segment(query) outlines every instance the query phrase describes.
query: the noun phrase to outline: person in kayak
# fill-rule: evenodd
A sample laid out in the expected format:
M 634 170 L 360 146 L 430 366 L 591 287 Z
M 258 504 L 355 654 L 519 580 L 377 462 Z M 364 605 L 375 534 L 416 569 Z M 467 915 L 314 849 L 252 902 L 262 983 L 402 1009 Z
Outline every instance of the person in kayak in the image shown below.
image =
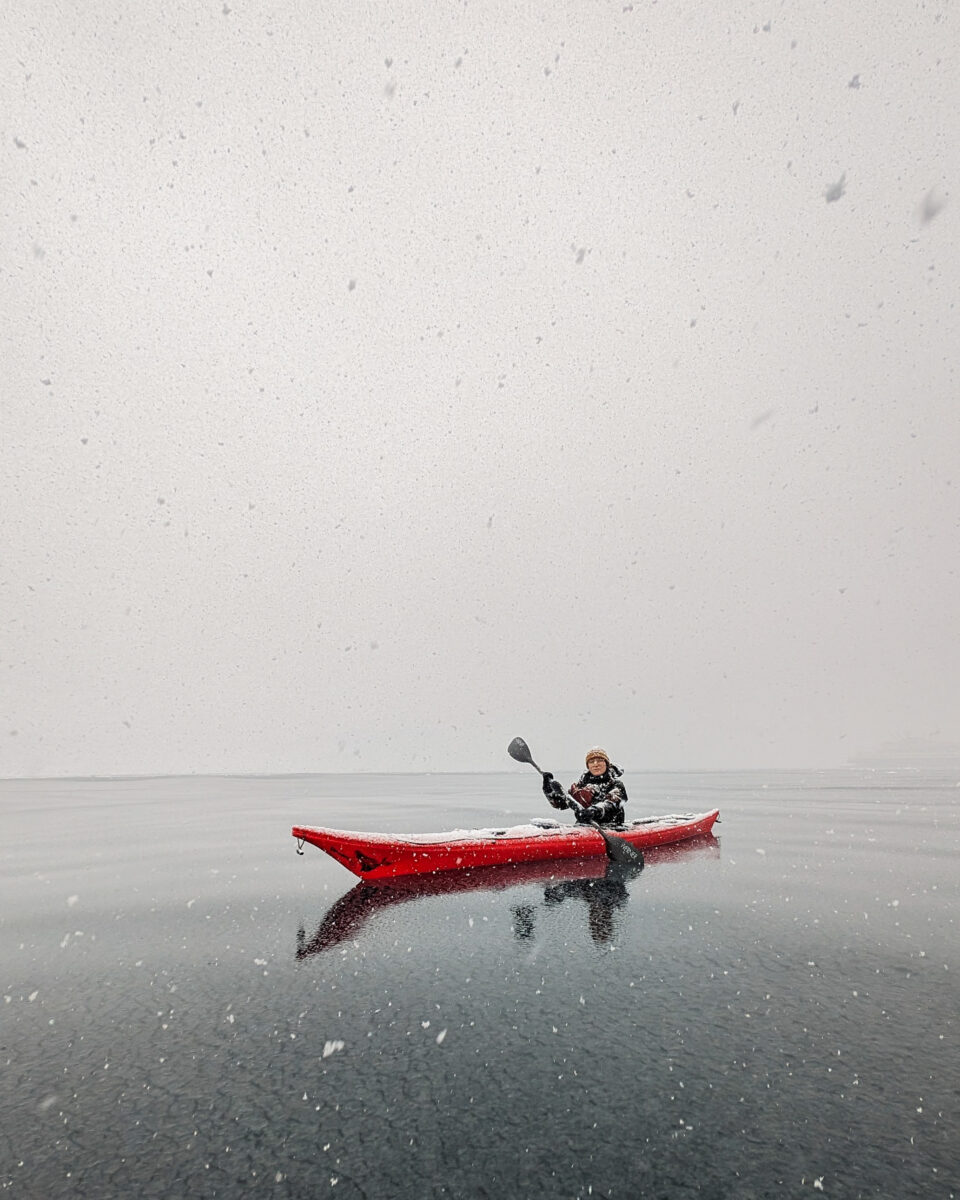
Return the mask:
M 599 747 L 592 747 L 585 756 L 587 770 L 569 788 L 570 800 L 564 793 L 561 785 L 550 772 L 543 773 L 543 791 L 550 804 L 557 809 L 572 808 L 577 821 L 611 825 L 618 825 L 624 822 L 623 804 L 628 800 L 626 790 L 621 781 L 622 770 L 611 762 L 606 751 Z

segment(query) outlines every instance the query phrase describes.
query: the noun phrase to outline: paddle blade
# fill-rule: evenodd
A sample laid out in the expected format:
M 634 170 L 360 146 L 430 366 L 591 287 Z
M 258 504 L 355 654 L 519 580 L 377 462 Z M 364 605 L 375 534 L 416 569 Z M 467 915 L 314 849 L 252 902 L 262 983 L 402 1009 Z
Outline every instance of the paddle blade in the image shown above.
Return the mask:
M 507 748 L 508 754 L 516 761 L 527 764 L 532 763 L 532 756 L 528 747 L 524 740 L 519 737 L 517 737 L 512 740 Z
M 593 825 L 604 839 L 608 855 L 611 861 L 622 866 L 642 868 L 644 864 L 643 852 L 629 842 L 606 832 L 598 825 Z

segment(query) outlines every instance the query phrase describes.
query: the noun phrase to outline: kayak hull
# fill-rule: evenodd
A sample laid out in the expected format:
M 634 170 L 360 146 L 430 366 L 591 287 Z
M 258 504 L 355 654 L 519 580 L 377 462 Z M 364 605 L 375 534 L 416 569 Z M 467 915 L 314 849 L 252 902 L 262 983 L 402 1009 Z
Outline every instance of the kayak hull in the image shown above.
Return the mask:
M 607 852 L 605 840 L 592 826 L 562 825 L 557 821 L 541 820 L 533 823 L 500 829 L 458 830 L 432 835 L 375 834 L 307 826 L 293 826 L 292 834 L 300 844 L 307 842 L 325 852 L 362 879 L 375 879 L 512 864 L 555 860 L 603 858 Z M 710 834 L 719 816 L 719 809 L 704 813 L 662 816 L 628 823 L 619 827 L 608 827 L 608 832 L 641 850 L 681 842 Z

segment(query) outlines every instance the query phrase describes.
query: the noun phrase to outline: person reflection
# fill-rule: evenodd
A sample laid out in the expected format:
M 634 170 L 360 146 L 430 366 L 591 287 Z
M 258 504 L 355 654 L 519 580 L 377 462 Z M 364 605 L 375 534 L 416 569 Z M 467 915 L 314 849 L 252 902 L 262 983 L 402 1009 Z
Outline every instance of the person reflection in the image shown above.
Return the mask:
M 610 942 L 615 929 L 615 913 L 626 904 L 629 894 L 626 882 L 643 868 L 627 868 L 608 862 L 604 876 L 551 881 L 544 889 L 543 907 L 553 908 L 568 900 L 581 900 L 587 904 L 587 920 L 591 937 L 598 946 Z M 519 942 L 533 939 L 535 924 L 535 907 L 530 904 L 513 907 L 513 932 Z

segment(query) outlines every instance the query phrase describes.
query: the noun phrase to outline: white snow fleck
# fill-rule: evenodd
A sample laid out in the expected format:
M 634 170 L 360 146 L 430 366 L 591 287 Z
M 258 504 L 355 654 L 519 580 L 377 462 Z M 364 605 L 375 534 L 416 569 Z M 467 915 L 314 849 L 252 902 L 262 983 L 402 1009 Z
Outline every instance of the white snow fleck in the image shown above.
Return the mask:
M 67 898 L 66 904 L 67 902 L 68 907 L 72 907 L 76 905 L 79 901 L 79 897 L 76 893 Z
M 445 1028 L 439 1032 L 436 1037 L 436 1044 L 441 1045 L 446 1037 L 447 1029 Z
M 322 1056 L 324 1059 L 339 1051 L 344 1050 L 345 1044 L 342 1040 L 327 1040 L 324 1045 Z
M 31 992 L 28 997 L 28 1001 L 33 1002 L 37 997 L 39 993 L 38 990 Z

